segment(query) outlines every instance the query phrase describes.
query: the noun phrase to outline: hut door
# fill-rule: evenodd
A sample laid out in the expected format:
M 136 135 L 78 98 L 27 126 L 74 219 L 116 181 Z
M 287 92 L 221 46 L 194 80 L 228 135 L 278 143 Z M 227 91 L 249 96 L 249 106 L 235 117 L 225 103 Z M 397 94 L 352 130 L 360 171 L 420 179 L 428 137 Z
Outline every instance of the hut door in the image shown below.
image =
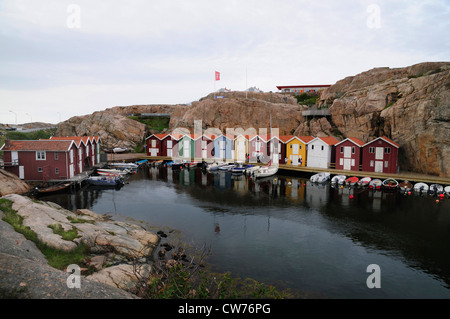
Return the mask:
M 375 161 L 375 172 L 377 172 L 382 173 L 383 171 L 383 161 Z
M 344 163 L 343 168 L 345 170 L 350 170 L 351 168 L 351 160 L 349 157 L 348 159 L 344 159 Z

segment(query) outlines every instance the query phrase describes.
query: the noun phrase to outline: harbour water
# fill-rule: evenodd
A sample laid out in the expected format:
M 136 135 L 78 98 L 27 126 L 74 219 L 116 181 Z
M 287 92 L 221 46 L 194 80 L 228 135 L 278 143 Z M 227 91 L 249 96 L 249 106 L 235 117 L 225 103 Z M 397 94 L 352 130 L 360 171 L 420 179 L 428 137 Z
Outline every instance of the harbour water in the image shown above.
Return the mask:
M 279 175 L 257 181 L 244 175 L 236 176 L 227 172 L 207 173 L 199 169 L 144 168 L 132 175 L 122 189 L 103 189 L 87 187 L 72 193 L 47 196 L 39 199 L 53 201 L 70 210 L 85 208 L 117 218 L 131 218 L 164 229 L 175 229 L 180 231 L 185 241 L 210 247 L 212 253 L 208 260 L 216 270 L 244 278 L 249 277 L 278 287 L 295 289 L 308 296 L 322 298 L 450 298 L 450 198 L 436 202 L 437 197 L 343 187 L 333 187 L 329 184 L 320 185 L 309 182 L 308 176 L 298 177 Z M 368 288 L 367 280 L 376 275 L 381 288 Z M 379 272 L 368 271 L 368 265 L 379 265 Z

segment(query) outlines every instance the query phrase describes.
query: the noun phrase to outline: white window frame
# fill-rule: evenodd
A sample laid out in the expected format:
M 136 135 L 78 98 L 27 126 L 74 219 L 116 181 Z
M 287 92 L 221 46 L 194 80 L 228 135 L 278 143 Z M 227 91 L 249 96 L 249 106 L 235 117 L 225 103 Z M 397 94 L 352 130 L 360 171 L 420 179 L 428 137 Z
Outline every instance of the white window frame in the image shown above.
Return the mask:
M 46 152 L 44 151 L 36 151 L 36 160 L 46 160 Z

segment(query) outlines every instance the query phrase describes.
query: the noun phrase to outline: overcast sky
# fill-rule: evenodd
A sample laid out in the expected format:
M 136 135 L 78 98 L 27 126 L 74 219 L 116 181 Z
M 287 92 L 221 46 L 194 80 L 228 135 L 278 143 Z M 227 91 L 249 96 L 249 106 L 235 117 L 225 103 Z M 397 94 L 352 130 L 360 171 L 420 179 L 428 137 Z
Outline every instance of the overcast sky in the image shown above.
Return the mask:
M 222 87 L 242 91 L 249 87 L 255 86 L 266 92 L 277 91 L 276 85 L 332 84 L 341 79 L 378 67 L 403 67 L 426 61 L 450 61 L 450 1 L 434 0 L 305 1 L 301 0 L 256 1 L 246 0 L 172 0 L 164 1 L 142 0 L 0 0 L 0 123 L 23 123 L 33 121 L 56 123 L 76 115 L 84 115 L 110 107 L 140 104 L 167 104 L 190 103 Z M 214 81 L 214 71 L 221 72 L 221 81 Z

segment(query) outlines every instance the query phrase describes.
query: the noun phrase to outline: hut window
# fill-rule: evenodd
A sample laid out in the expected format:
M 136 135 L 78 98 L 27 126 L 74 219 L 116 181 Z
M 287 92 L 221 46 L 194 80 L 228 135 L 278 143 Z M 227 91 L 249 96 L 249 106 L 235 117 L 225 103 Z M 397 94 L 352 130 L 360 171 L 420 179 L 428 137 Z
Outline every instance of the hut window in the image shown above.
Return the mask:
M 344 149 L 342 145 L 340 148 L 340 153 L 344 153 L 343 152 Z
M 369 149 L 369 153 L 375 153 L 375 148 L 374 147 L 370 147 Z
M 42 151 L 37 151 L 36 154 L 36 160 L 46 160 L 46 152 Z
M 386 154 L 390 154 L 391 152 L 391 148 L 389 147 L 385 147 L 384 150 L 385 155 Z
M 374 162 L 372 159 L 370 162 L 370 167 L 374 167 Z
M 55 174 L 58 175 L 59 173 L 59 169 L 57 166 L 55 169 Z
M 355 154 L 355 147 L 353 145 L 352 150 L 352 154 Z
M 311 145 L 311 149 L 313 150 L 314 149 L 314 145 Z
M 321 148 L 322 152 L 324 150 L 324 146 L 322 144 Z
M 58 159 L 58 152 L 55 152 L 54 155 L 54 160 L 57 161 Z
M 388 161 L 385 161 L 384 163 L 384 167 L 387 168 L 388 166 Z
M 38 171 L 39 173 L 43 172 L 43 168 L 42 167 L 38 167 Z

